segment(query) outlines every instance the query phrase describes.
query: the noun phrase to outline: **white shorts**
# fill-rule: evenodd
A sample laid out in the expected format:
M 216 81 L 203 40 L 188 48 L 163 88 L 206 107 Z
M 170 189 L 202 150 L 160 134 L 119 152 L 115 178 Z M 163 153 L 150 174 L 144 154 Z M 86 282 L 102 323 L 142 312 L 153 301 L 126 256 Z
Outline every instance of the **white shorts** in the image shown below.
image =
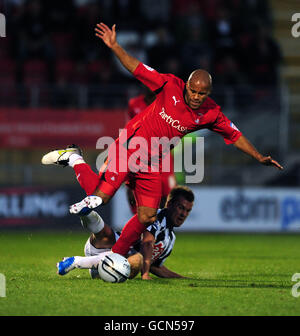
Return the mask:
M 111 249 L 107 248 L 103 249 L 98 249 L 93 246 L 90 242 L 90 237 L 89 237 L 84 247 L 84 252 L 85 256 L 90 256 L 101 255 L 101 259 L 104 259 L 105 256 L 111 253 Z M 98 269 L 94 268 L 88 270 L 91 276 L 94 280 L 96 278 L 100 278 L 99 276 Z
M 112 250 L 108 248 L 102 249 L 95 248 L 90 242 L 90 237 L 89 237 L 84 247 L 84 252 L 85 256 L 91 256 L 98 255 L 104 252 L 110 251 Z M 104 254 L 104 258 L 105 256 L 107 254 Z

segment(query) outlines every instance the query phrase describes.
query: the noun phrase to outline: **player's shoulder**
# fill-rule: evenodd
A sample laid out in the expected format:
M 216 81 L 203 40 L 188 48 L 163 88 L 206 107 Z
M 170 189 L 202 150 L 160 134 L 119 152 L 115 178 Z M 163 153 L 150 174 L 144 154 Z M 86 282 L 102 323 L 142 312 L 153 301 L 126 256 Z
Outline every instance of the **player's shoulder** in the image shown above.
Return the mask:
M 165 208 L 161 209 L 158 209 L 156 219 L 154 222 L 154 223 L 147 227 L 147 230 L 153 234 L 155 236 L 166 228 L 166 223 L 167 209 Z
M 167 208 L 162 208 L 164 209 L 159 209 L 157 212 L 157 217 L 156 221 L 161 224 L 166 217 L 167 215 Z
M 184 81 L 180 78 L 173 74 L 168 73 L 163 75 L 165 76 L 165 77 L 169 84 L 178 85 L 176 86 L 184 87 Z
M 203 104 L 201 106 L 199 110 L 199 112 L 201 112 L 204 116 L 204 114 L 208 114 L 212 116 L 215 116 L 220 112 L 221 108 L 212 98 L 208 97 L 207 97 Z

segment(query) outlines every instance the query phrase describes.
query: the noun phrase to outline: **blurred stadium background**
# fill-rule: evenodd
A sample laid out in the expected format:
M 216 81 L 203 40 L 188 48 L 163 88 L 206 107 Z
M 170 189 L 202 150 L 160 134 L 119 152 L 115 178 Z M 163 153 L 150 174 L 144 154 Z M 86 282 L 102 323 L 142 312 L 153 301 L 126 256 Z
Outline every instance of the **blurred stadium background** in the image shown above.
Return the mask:
M 291 35 L 291 15 L 300 11 L 300 3 L 296 0 L 139 0 L 68 0 L 60 1 L 22 0 L 1 0 L 0 11 L 6 17 L 6 36 L 0 39 L 0 229 L 80 229 L 68 212 L 68 206 L 84 196 L 70 168 L 42 167 L 40 161 L 43 154 L 51 149 L 76 143 L 84 149 L 87 161 L 95 170 L 98 153 L 96 140 L 102 136 L 116 137 L 119 129 L 125 125 L 128 99 L 142 92 L 141 84 L 124 71 L 101 41 L 94 36 L 94 25 L 101 20 L 109 25 L 116 23 L 119 43 L 130 53 L 161 72 L 170 72 L 186 80 L 190 72 L 196 68 L 204 68 L 213 75 L 214 87 L 212 97 L 223 107 L 223 111 L 263 154 L 270 154 L 286 168 L 283 172 L 265 167 L 223 143 L 222 138 L 204 131 L 198 134 L 205 137 L 205 168 L 204 179 L 200 185 L 189 185 L 196 193 L 197 205 L 185 227 L 190 230 L 219 231 L 297 231 L 300 226 L 300 138 L 299 133 L 300 127 L 300 54 L 299 41 Z M 131 215 L 122 189 L 112 202 L 104 208 L 104 219 L 116 225 Z

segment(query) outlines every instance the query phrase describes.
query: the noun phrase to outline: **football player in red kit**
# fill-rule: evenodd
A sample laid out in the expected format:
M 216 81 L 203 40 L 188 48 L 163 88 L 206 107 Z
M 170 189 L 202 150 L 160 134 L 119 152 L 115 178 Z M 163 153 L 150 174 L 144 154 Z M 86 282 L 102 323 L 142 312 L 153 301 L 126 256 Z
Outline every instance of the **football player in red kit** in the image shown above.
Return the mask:
M 127 110 L 129 120 L 131 119 L 141 112 L 155 100 L 155 94 L 150 90 L 147 87 L 144 93 L 130 99 L 128 105 L 128 112 Z M 176 185 L 176 179 L 174 171 L 174 161 L 173 157 L 172 152 L 169 153 L 170 165 L 170 169 L 167 171 L 161 171 L 162 196 L 159 208 L 163 208 L 167 197 L 170 192 Z M 134 215 L 137 211 L 137 207 L 136 202 L 133 191 L 130 187 L 130 182 L 127 182 L 127 198 L 132 212 Z
M 128 54 L 117 42 L 115 24 L 111 29 L 102 22 L 95 27 L 96 34 L 112 51 L 120 61 L 123 66 L 152 91 L 157 95 L 154 102 L 129 122 L 118 138 L 109 149 L 107 166 L 105 171 L 98 175 L 85 163 L 78 148 L 69 148 L 58 151 L 53 151 L 44 156 L 42 160 L 43 164 L 64 164 L 73 167 L 79 182 L 88 195 L 95 195 L 99 197 L 89 197 L 70 207 L 70 212 L 82 215 L 82 213 L 102 204 L 107 203 L 125 180 L 131 178 L 138 207 L 137 212 L 126 224 L 123 229 L 120 238 L 112 248 L 113 252 L 126 255 L 132 244 L 138 240 L 147 227 L 154 222 L 161 197 L 161 187 L 159 170 L 155 169 L 152 159 L 156 162 L 156 166 L 160 167 L 164 153 L 161 149 L 153 151 L 151 144 L 152 137 L 160 139 L 164 137 L 169 139 L 181 138 L 188 133 L 206 128 L 221 135 L 226 144 L 233 144 L 237 148 L 251 156 L 263 165 L 274 166 L 279 169 L 283 169 L 281 165 L 270 156 L 263 156 L 222 112 L 220 107 L 212 99 L 208 97 L 212 89 L 212 77 L 204 70 L 198 69 L 191 73 L 186 83 L 179 78 L 171 74 L 161 74 Z M 136 140 L 143 138 L 147 142 L 142 151 L 145 155 L 140 160 L 142 165 L 140 170 L 135 170 L 134 162 L 136 157 Z M 150 170 L 146 170 L 148 164 Z

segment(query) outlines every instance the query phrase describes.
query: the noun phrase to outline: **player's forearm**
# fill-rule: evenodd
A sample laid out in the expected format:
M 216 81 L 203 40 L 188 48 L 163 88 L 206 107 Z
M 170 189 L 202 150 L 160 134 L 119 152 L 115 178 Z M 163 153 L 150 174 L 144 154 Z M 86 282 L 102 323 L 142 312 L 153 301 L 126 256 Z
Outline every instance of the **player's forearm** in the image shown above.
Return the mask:
M 153 266 L 151 266 L 150 271 L 155 275 L 162 278 L 185 278 L 185 277 L 170 270 L 167 267 L 163 266 L 159 267 Z
M 142 276 L 146 275 L 149 276 L 150 271 L 151 263 L 150 263 L 146 261 L 143 262 L 142 270 L 141 272 Z
M 240 136 L 238 140 L 234 143 L 235 147 L 236 147 L 247 154 L 251 156 L 260 162 L 263 158 L 263 155 L 258 152 L 257 150 L 244 135 Z
M 117 43 L 115 43 L 112 47 L 111 49 L 120 61 L 123 66 L 130 72 L 133 73 L 137 67 L 140 62 L 139 60 L 138 60 L 134 57 L 130 55 Z
M 142 275 L 145 274 L 149 274 L 151 265 L 153 248 L 153 243 L 151 242 L 145 242 L 142 244 L 142 248 L 141 250 L 143 257 Z

